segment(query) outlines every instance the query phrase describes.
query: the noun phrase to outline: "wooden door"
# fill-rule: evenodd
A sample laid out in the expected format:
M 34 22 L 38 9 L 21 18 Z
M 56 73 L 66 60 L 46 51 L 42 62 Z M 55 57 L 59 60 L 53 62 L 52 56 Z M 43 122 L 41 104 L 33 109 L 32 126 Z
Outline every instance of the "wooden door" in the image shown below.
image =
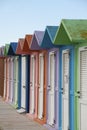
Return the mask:
M 7 60 L 7 102 L 9 98 L 9 70 L 10 72 L 9 64 L 9 57 Z
M 48 66 L 49 72 L 49 76 L 48 74 L 49 78 L 48 76 L 49 80 L 48 91 L 48 117 L 47 121 L 48 119 L 48 124 L 51 125 L 55 124 L 54 123 L 54 117 L 55 119 L 54 115 L 55 107 L 55 102 L 54 104 L 55 100 L 54 102 L 55 98 L 54 100 L 55 96 L 54 98 L 55 94 L 54 96 L 55 92 L 54 94 L 55 80 L 55 53 L 54 52 L 50 52 L 49 57 L 49 68 Z
M 78 65 L 79 68 L 78 73 L 79 73 L 78 88 L 77 95 L 78 93 L 78 107 L 79 111 L 78 109 L 78 114 L 79 118 L 78 116 L 79 122 L 79 130 L 87 130 L 87 48 L 82 47 L 82 48 L 79 49 L 79 67 Z
M 13 102 L 15 105 L 15 95 L 16 89 L 15 89 L 16 77 L 16 65 L 15 58 L 14 56 L 13 62 L 14 66 L 13 71 Z
M 62 96 L 62 130 L 68 130 L 69 126 L 69 60 L 70 62 L 69 54 L 69 50 L 64 50 L 62 53 L 62 83 L 63 81 L 62 87 L 63 91 Z
M 22 108 L 26 108 L 26 102 L 25 104 L 26 100 L 26 57 L 24 55 L 22 58 L 22 82 L 21 95 L 21 106 Z
M 10 89 L 11 94 L 10 92 L 10 99 L 12 103 L 13 97 L 13 84 L 14 86 L 13 81 L 13 64 L 14 66 L 13 62 L 13 58 L 11 58 L 11 69 L 10 67 L 11 71 L 11 76 L 10 83 L 10 87 L 11 91 Z
M 4 99 L 6 96 L 6 58 L 4 61 Z
M 31 70 L 30 75 L 30 113 L 33 114 L 34 113 L 35 105 L 35 56 L 33 55 L 31 55 L 31 61 L 30 59 L 31 64 L 30 62 L 31 66 L 31 69 L 30 72 Z
M 12 69 L 11 61 L 11 57 L 9 60 L 9 101 L 11 101 L 11 70 L 12 72 L 11 67 Z
M 15 70 L 16 72 L 15 77 L 16 75 L 15 80 L 15 105 L 19 104 L 18 103 L 18 57 L 16 57 L 15 60 Z
M 44 58 L 43 54 L 40 54 L 39 57 L 39 93 L 38 98 L 39 96 L 38 101 L 38 118 L 41 119 L 43 118 L 43 96 L 44 82 Z

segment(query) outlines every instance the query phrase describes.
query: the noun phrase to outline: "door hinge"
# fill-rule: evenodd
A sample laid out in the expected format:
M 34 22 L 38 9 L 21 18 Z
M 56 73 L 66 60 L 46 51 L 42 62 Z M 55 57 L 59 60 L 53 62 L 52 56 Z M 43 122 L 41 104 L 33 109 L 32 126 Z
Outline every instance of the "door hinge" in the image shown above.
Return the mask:
M 69 130 L 70 130 L 69 126 L 68 129 Z
M 34 56 L 34 60 L 36 60 L 36 56 Z
M 54 124 L 56 124 L 56 120 L 54 120 Z
M 44 114 L 42 114 L 42 117 L 44 117 Z
M 70 50 L 69 52 L 69 57 L 70 55 Z
M 54 57 L 56 57 L 56 53 L 54 53 Z

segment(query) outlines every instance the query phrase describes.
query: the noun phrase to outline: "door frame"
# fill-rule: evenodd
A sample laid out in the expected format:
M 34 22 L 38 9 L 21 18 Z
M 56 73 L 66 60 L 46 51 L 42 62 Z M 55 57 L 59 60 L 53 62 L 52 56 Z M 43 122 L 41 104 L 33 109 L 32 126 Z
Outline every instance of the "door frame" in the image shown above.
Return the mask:
M 21 56 L 19 56 L 18 65 L 18 82 L 19 80 L 18 89 L 18 109 L 22 108 L 21 107 Z
M 36 67 L 36 55 L 35 54 L 31 54 L 30 59 L 30 96 L 31 94 L 32 89 L 31 91 L 32 81 L 32 76 L 34 76 L 34 111 L 35 113 L 35 79 L 36 69 L 35 65 Z M 34 66 L 34 75 L 33 74 L 32 65 L 32 61 L 34 57 L 34 64 L 33 62 Z M 30 106 L 29 110 L 31 107 L 31 103 L 32 105 L 31 100 L 31 95 L 30 97 Z M 34 114 L 33 112 L 32 114 Z
M 68 79 L 69 78 L 68 81 L 70 79 L 69 76 L 70 78 L 70 49 L 65 49 L 63 50 L 62 51 L 62 66 L 61 64 L 62 68 L 62 89 L 61 87 L 62 95 L 62 107 L 63 105 L 62 110 L 62 119 L 63 117 L 62 122 L 62 127 L 63 125 L 63 119 L 64 121 L 63 114 L 63 110 L 64 108 L 63 103 L 64 99 L 68 98 L 68 112 L 69 110 L 69 103 L 70 102 L 69 99 L 70 101 L 69 96 L 70 87 L 69 89 L 70 84 L 69 81 L 68 82 L 68 91 L 67 89 L 68 93 L 67 91 L 68 96 L 67 94 L 66 96 L 62 93 L 64 93 L 64 87 L 63 89 L 64 81 L 64 63 L 63 56 L 64 54 L 68 54 L 69 58 L 69 67 L 68 72 L 69 70 L 69 75 Z M 68 113 L 68 125 L 69 123 L 69 111 Z M 68 128 L 69 130 L 69 125 Z M 62 129 L 64 130 L 63 127 Z
M 77 44 L 75 47 L 75 91 L 74 89 L 75 93 L 75 99 L 74 97 L 75 103 L 74 102 L 75 108 L 75 117 L 74 115 L 75 119 L 75 123 L 74 121 L 75 127 L 74 128 L 75 130 L 79 130 L 79 124 L 80 126 L 79 121 L 79 116 L 80 116 L 78 111 L 79 109 L 79 100 L 77 92 L 78 91 L 80 90 L 80 86 L 79 88 L 80 82 L 79 83 L 80 79 L 79 81 L 80 77 L 80 71 L 79 73 L 80 65 L 80 59 L 79 61 L 80 55 L 80 50 L 84 50 L 86 48 L 87 50 L 87 43 L 82 43 L 84 44 Z M 79 68 L 78 66 L 79 64 Z
M 41 81 L 41 74 L 42 76 L 41 70 L 42 68 L 40 68 L 41 66 L 41 58 L 43 58 L 43 69 L 42 72 L 43 70 L 43 86 L 42 90 L 43 94 L 43 108 L 44 106 L 44 77 L 45 73 L 44 72 L 45 67 L 44 66 L 45 66 L 44 63 L 45 65 L 44 58 L 44 54 L 43 53 L 39 53 L 39 75 L 38 79 L 39 77 L 39 81 L 38 94 L 38 117 L 40 120 L 39 115 L 39 107 L 40 103 L 39 105 L 40 98 L 39 95 L 41 90 L 40 83 L 41 85 L 40 81 L 41 83 L 40 79 Z M 41 120 L 43 118 L 43 114 L 42 113 L 42 117 Z M 44 110 L 43 109 L 43 111 L 44 111 Z
M 45 124 L 46 122 L 46 117 L 47 111 L 46 107 L 47 103 L 47 50 L 42 50 L 38 51 L 38 60 L 37 58 L 38 64 L 38 73 L 39 71 L 39 55 L 42 53 L 44 56 L 44 91 L 43 89 L 44 93 L 43 96 L 44 94 L 44 99 L 43 112 L 44 115 L 42 119 L 39 119 L 38 116 L 38 89 L 39 91 L 38 87 L 37 88 L 37 97 L 36 95 L 37 99 L 37 106 L 36 104 L 37 107 L 36 112 L 36 116 L 35 117 L 37 118 L 33 119 L 41 124 Z M 37 74 L 38 76 L 36 79 L 37 79 L 37 83 L 38 85 L 36 85 L 39 86 L 39 78 L 39 74 Z
M 59 61 L 59 76 L 60 74 L 59 79 L 59 118 L 58 116 L 59 122 L 59 130 L 63 129 L 62 128 L 62 91 L 63 93 L 62 86 L 62 79 L 61 81 L 62 77 L 62 53 L 63 51 L 68 49 L 70 52 L 70 56 L 69 71 L 69 128 L 67 129 L 73 130 L 74 128 L 74 46 L 62 46 L 64 47 L 60 47 L 59 58 L 60 56 Z
M 47 81 L 48 79 L 47 86 L 47 103 L 48 101 L 48 96 L 49 86 L 48 88 L 49 82 L 49 57 L 50 53 L 54 53 L 55 55 L 55 81 L 54 92 L 55 94 L 54 97 L 55 95 L 54 99 L 55 97 L 54 104 L 54 108 L 55 106 L 54 111 L 54 126 L 48 126 L 50 127 L 54 127 L 58 129 L 58 119 L 59 111 L 58 113 L 59 109 L 58 107 L 59 99 L 59 89 L 58 91 L 59 87 L 59 49 L 57 48 L 51 48 L 53 49 L 49 49 L 48 52 L 48 61 L 47 66 L 48 70 L 48 74 Z M 48 116 L 48 104 L 47 106 L 47 118 Z M 47 125 L 49 125 L 48 122 Z
M 23 55 L 21 56 L 21 71 L 22 71 L 22 57 L 25 57 L 26 58 L 26 63 L 25 66 L 26 66 L 26 70 L 28 70 L 26 71 L 26 83 L 25 84 L 26 84 L 26 90 L 25 90 L 26 94 L 25 94 L 25 109 L 27 113 L 29 112 L 29 105 L 30 105 L 29 99 L 30 99 L 29 94 L 30 94 L 30 85 L 29 84 L 30 83 L 30 55 Z M 21 82 L 21 92 L 22 92 L 22 82 Z M 22 75 L 21 75 L 21 81 L 22 81 Z M 21 74 L 23 74 L 21 73 Z

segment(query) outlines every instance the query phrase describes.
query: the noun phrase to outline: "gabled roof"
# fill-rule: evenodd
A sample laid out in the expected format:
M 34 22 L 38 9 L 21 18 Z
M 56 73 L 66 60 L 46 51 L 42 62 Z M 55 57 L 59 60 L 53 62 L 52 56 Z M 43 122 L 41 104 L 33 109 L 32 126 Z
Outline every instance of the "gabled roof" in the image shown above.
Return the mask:
M 17 42 L 11 42 L 9 47 L 8 54 L 9 55 L 16 55 Z
M 35 31 L 33 36 L 32 39 L 30 47 L 31 50 L 41 50 L 42 48 L 40 46 L 41 43 L 44 35 L 44 31 Z
M 1 46 L 0 49 L 0 56 L 4 56 L 4 46 Z
M 4 57 L 4 46 L 2 46 L 2 54 Z
M 24 43 L 24 39 L 22 38 L 21 37 L 18 41 L 17 47 L 16 50 L 16 54 L 23 54 L 22 47 Z
M 76 43 L 81 43 L 85 42 L 83 43 L 87 42 L 87 20 L 77 20 L 67 19 L 63 19 L 61 22 L 59 29 L 57 31 L 56 36 L 55 34 L 54 44 L 59 45 L 64 45 Z
M 25 37 L 25 39 L 27 43 L 29 48 L 30 48 L 30 46 L 33 35 L 28 35 L 28 33 Z
M 29 47 L 31 42 L 32 36 L 33 35 L 26 35 L 24 39 L 19 39 L 18 44 L 16 51 L 16 54 L 27 54 L 27 55 L 32 53 L 34 51 L 30 50 L 30 48 Z
M 32 52 L 30 49 L 30 46 L 32 38 L 33 35 L 26 35 L 24 41 L 24 43 L 22 47 L 22 51 L 26 54 L 28 54 Z
M 8 56 L 7 55 L 9 48 L 9 44 L 5 44 L 4 51 L 4 56 Z
M 58 28 L 58 26 L 47 26 L 45 30 L 44 36 L 42 41 L 41 44 L 42 49 L 43 48 L 47 48 L 48 49 L 54 47 L 56 47 L 56 45 L 53 44 L 53 42 L 56 32 Z M 57 47 L 58 47 L 59 46 L 57 46 Z

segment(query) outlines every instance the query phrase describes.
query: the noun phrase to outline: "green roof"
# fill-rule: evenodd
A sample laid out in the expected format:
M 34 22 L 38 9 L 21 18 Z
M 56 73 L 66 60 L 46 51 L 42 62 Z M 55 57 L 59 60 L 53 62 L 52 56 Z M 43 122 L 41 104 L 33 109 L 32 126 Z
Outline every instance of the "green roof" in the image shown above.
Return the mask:
M 56 36 L 55 34 L 54 44 L 63 45 L 68 45 L 66 44 L 70 45 L 69 44 L 77 43 L 81 43 L 85 42 L 83 43 L 87 42 L 87 20 L 79 20 L 73 19 L 75 20 L 69 19 L 63 19 L 61 22 L 60 26 L 57 31 Z
M 9 49 L 9 44 L 5 44 L 4 50 L 4 54 L 6 57 Z

